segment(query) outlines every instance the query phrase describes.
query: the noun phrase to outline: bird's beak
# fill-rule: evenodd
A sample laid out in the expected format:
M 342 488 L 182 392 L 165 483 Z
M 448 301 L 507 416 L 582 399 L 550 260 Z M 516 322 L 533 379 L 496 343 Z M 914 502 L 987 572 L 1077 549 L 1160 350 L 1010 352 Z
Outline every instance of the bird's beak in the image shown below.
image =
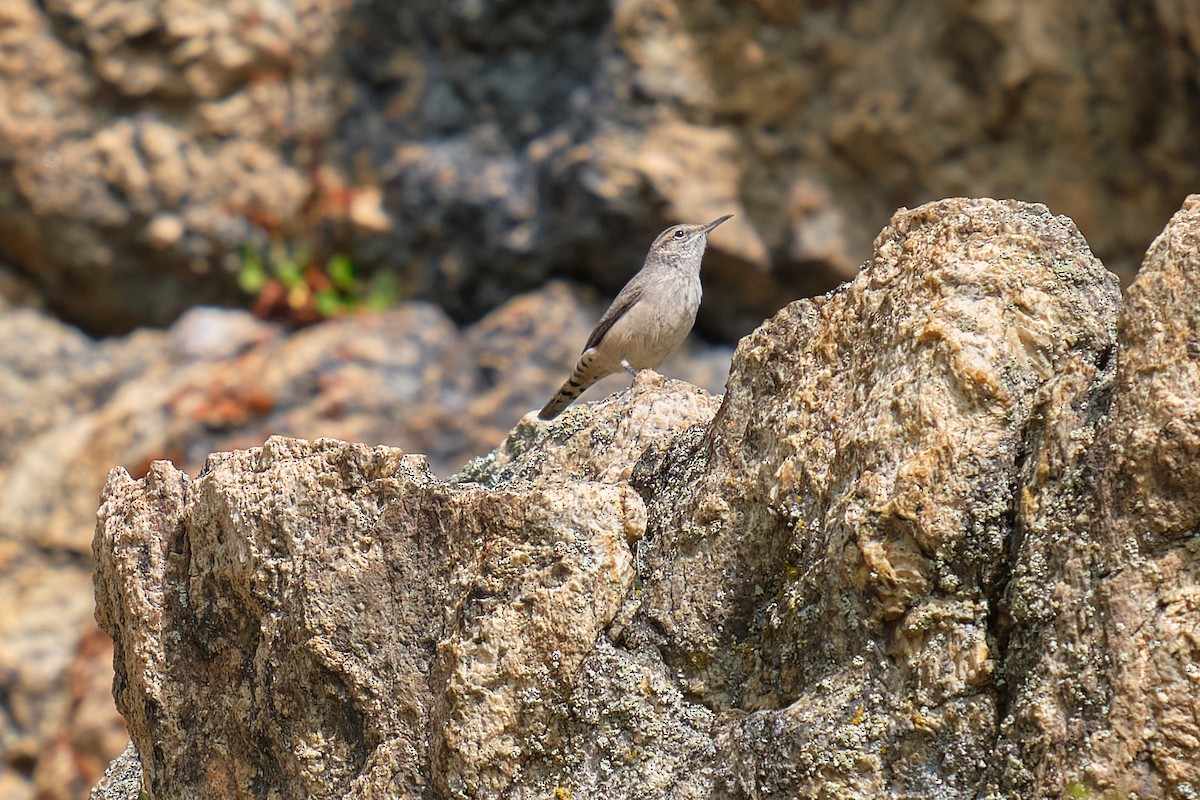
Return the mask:
M 706 235 L 718 226 L 732 217 L 732 213 L 718 218 L 704 226 L 701 230 L 702 234 Z

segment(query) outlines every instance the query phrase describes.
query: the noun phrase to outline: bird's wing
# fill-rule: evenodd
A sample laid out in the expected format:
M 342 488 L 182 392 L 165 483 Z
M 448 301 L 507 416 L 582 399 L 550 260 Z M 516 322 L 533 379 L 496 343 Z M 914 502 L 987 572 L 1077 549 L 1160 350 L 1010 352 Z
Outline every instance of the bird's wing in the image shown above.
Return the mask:
M 617 321 L 629 311 L 643 296 L 643 283 L 632 279 L 621 291 L 599 321 L 589 337 L 584 347 L 584 351 L 599 345 Z

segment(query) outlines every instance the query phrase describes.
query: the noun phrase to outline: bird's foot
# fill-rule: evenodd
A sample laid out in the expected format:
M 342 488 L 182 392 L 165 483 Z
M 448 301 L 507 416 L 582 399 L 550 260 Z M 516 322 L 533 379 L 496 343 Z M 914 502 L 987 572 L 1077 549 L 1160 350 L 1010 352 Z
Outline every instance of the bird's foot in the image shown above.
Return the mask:
M 628 360 L 623 358 L 620 362 L 620 366 L 632 376 L 636 376 L 638 373 L 638 371 L 632 367 Z

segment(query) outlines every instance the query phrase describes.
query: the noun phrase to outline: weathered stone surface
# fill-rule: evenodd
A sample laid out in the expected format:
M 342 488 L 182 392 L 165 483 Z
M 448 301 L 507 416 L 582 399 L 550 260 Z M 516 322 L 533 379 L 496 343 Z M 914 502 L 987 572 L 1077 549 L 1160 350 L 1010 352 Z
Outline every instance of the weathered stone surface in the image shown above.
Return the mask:
M 643 370 L 635 377 L 629 392 L 612 395 L 571 415 L 564 424 L 546 426 L 533 413 L 525 416 L 499 448 L 470 462 L 452 480 L 463 483 L 471 482 L 489 485 L 532 482 L 540 484 L 591 481 L 610 483 L 628 481 L 639 458 L 648 448 L 663 447 L 671 442 L 680 430 L 709 423 L 722 399 L 688 384 L 668 379 L 651 370 Z
M 501 441 L 516 419 L 544 402 L 570 370 L 599 310 L 566 286 L 558 283 L 515 299 L 462 333 L 431 304 L 410 303 L 387 313 L 339 319 L 289 334 L 242 312 L 198 308 L 166 332 L 142 331 L 124 339 L 96 342 L 32 310 L 18 308 L 0 320 L 0 538 L 83 552 L 89 549 L 94 502 L 109 467 L 118 463 L 139 476 L 153 459 L 168 458 L 194 472 L 209 452 L 259 444 L 273 433 L 303 433 L 351 440 L 392 442 L 428 456 L 435 471 L 444 475 Z M 728 349 L 695 344 L 663 367 L 665 372 L 717 391 L 726 379 Z M 596 400 L 630 382 L 620 374 L 589 390 L 584 400 Z
M 1129 290 L 1120 323 L 1120 353 L 1112 411 L 1098 434 L 1094 462 L 1101 569 L 1106 576 L 1098 594 L 1103 640 L 1108 644 L 1110 704 L 1077 763 L 1089 786 L 1150 796 L 1157 793 L 1183 795 L 1200 791 L 1200 561 L 1200 195 L 1193 195 L 1150 249 L 1144 268 Z
M 512 782 L 521 748 L 545 734 L 597 637 L 611 622 L 635 580 L 629 546 L 646 526 L 644 504 L 629 487 L 600 484 L 523 492 L 470 488 L 452 491 L 427 475 L 424 459 L 386 448 L 272 438 L 263 449 L 212 459 L 196 481 L 158 461 L 143 482 L 115 472 L 105 493 L 104 529 L 97 552 L 98 621 L 108 632 L 141 627 L 143 634 L 120 643 L 119 670 L 116 695 L 140 752 L 156 754 L 142 763 L 154 794 L 253 796 L 280 779 L 309 797 L 417 796 L 430 780 L 440 794 L 500 791 Z M 177 687 L 200 682 L 208 689 L 182 706 Z M 241 520 L 260 528 L 253 541 L 239 538 Z M 147 628 L 137 622 L 151 614 L 159 621 Z M 308 507 L 302 498 L 319 495 L 324 501 Z
M 1118 288 L 1070 221 L 1034 204 L 952 199 L 895 214 L 865 269 L 838 292 L 790 305 L 739 344 L 724 399 L 644 374 L 627 392 L 542 426 L 523 420 L 503 447 L 445 483 L 427 472 L 422 459 L 385 447 L 275 439 L 262 448 L 213 456 L 197 479 L 157 461 L 143 480 L 112 472 L 96 532 L 98 620 L 116 638 L 117 691 L 151 796 L 486 797 L 936 797 L 1187 796 L 1200 774 L 1188 745 L 1195 735 L 1196 518 L 1195 452 L 1197 196 L 1157 241 L 1118 321 Z M 131 797 L 138 762 L 127 752 L 94 796 Z
M 136 748 L 131 741 L 124 751 L 111 762 L 102 777 L 90 793 L 90 800 L 115 800 L 138 797 L 142 786 L 142 771 Z
M 1111 349 L 1117 302 L 1116 281 L 1097 263 L 1071 222 L 1037 207 L 987 201 L 945 201 L 898 214 L 876 241 L 876 257 L 852 283 L 827 297 L 794 303 L 738 345 L 725 402 L 706 436 L 666 452 L 657 471 L 643 473 L 650 520 L 642 562 L 644 631 L 692 696 L 717 710 L 732 708 L 745 712 L 720 738 L 718 761 L 729 766 L 717 784 L 735 796 L 877 796 L 976 795 L 997 734 L 996 671 L 1001 659 L 992 618 L 996 593 L 1001 589 L 1027 443 L 1041 425 L 1037 399 L 1058 373 L 1093 364 Z
M 184 0 L 7 0 L 0 12 L 0 157 L 0 256 L 33 277 L 56 312 L 94 332 L 120 332 L 141 324 L 167 325 L 191 304 L 238 300 L 235 275 L 240 248 L 274 240 L 318 252 L 344 251 L 365 268 L 392 269 L 413 297 L 437 301 L 459 322 L 471 321 L 554 275 L 576 276 L 614 292 L 637 266 L 650 239 L 669 222 L 737 215 L 713 236 L 702 328 L 730 340 L 749 331 L 788 298 L 813 294 L 849 277 L 868 254 L 867 242 L 896 207 L 961 193 L 1036 199 L 1075 219 L 1107 264 L 1131 272 L 1150 237 L 1200 179 L 1196 85 L 1200 48 L 1192 3 L 1176 0 L 1125 6 L 1080 0 L 936 1 L 901 12 L 888 0 L 802 4 L 765 0 L 744 4 L 671 0 L 587 0 L 529 5 L 501 0 L 449 3 L 432 0 L 239 0 L 207 5 Z
M 273 433 L 337 436 L 343 439 L 392 442 L 427 454 L 435 471 L 446 476 L 469 458 L 494 447 L 521 416 L 541 405 L 569 372 L 600 308 L 563 284 L 550 284 L 541 291 L 516 298 L 464 331 L 457 330 L 447 316 L 429 304 L 408 304 L 384 314 L 341 319 L 290 333 L 240 312 L 195 308 L 167 331 L 142 331 L 121 339 L 96 342 L 35 310 L 18 306 L 0 312 L 0 631 L 6 644 L 0 655 L 0 798 L 11 799 L 75 797 L 125 745 L 126 730 L 111 701 L 111 657 L 96 652 L 96 639 L 106 640 L 92 620 L 90 543 L 95 524 L 95 502 L 114 463 L 141 477 L 153 460 L 167 458 L 194 475 L 210 451 L 257 446 Z M 694 345 L 663 370 L 717 391 L 726 377 L 729 349 Z M 630 382 L 623 374 L 591 390 L 584 400 L 593 400 Z
M 1070 785 L 1078 797 L 1106 793 L 1118 796 L 1187 797 L 1200 787 L 1200 691 L 1200 592 L 1200 552 L 1196 545 L 1200 513 L 1200 195 L 1192 195 L 1150 249 L 1137 279 L 1126 293 L 1119 322 L 1115 381 L 1086 404 L 1059 413 L 1065 420 L 1020 505 L 1023 549 L 1007 598 L 1019 633 L 1027 635 L 1014 650 L 1007 737 L 1022 759 L 1005 773 L 1016 789 L 1045 793 Z

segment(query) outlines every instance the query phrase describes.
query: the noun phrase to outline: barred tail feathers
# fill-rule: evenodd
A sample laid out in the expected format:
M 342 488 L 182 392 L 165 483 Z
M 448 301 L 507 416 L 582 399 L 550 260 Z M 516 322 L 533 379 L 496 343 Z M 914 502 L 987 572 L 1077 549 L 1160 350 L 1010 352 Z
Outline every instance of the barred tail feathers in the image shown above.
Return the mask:
M 599 380 L 615 371 L 614 369 L 604 370 L 597 362 L 598 352 L 591 348 L 581 356 L 571 375 L 555 395 L 537 415 L 543 420 L 550 420 L 556 417 L 588 388 Z

